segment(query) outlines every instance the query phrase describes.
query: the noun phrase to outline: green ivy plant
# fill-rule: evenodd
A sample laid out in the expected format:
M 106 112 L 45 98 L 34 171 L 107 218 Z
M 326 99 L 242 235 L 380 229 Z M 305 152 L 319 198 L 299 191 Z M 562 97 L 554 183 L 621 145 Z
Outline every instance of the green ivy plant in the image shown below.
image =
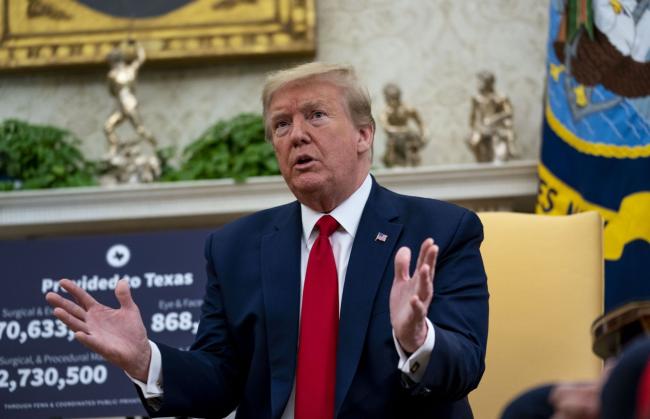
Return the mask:
M 247 177 L 279 174 L 279 169 L 271 144 L 265 140 L 263 119 L 261 115 L 247 113 L 243 113 L 229 120 L 218 122 L 206 130 L 201 136 L 186 147 L 183 152 L 182 157 L 183 162 L 179 169 L 165 171 L 161 179 L 169 181 L 221 178 L 233 178 L 238 181 L 244 181 Z
M 0 190 L 49 188 L 92 185 L 96 184 L 94 164 L 84 158 L 78 147 L 81 141 L 68 131 L 52 126 L 30 124 L 24 121 L 13 119 L 7 119 L 0 124 Z

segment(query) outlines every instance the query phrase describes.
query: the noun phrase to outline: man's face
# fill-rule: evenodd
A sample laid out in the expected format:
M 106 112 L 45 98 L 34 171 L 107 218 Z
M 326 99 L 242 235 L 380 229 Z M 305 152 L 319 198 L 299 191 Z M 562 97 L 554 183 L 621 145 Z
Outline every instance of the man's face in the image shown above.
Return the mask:
M 290 189 L 299 200 L 316 210 L 329 211 L 353 193 L 363 180 L 368 172 L 370 164 L 368 156 L 373 134 L 371 127 L 358 128 L 352 123 L 342 89 L 327 81 L 308 80 L 290 83 L 273 94 L 268 110 L 267 116 L 273 144 L 281 172 Z
M 386 97 L 386 102 L 389 107 L 393 108 L 397 108 L 400 104 L 400 96 L 395 94 L 387 96 Z
M 480 78 L 479 81 L 479 91 L 484 94 L 490 93 L 493 92 L 494 82 L 494 80 L 489 78 Z

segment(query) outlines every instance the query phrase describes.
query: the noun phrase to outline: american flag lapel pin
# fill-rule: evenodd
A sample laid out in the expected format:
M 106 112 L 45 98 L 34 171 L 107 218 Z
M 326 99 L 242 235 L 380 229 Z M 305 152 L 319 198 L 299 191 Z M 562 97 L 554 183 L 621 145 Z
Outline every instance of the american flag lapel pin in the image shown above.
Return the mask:
M 381 232 L 378 232 L 375 238 L 375 241 L 382 242 L 382 243 L 386 242 L 386 241 L 388 237 L 387 235 Z

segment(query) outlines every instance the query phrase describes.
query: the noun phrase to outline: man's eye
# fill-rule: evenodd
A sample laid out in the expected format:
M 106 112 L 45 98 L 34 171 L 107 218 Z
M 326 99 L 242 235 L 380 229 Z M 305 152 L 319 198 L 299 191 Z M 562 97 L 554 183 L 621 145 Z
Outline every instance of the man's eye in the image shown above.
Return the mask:
M 280 135 L 285 132 L 286 132 L 289 126 L 289 123 L 285 121 L 280 121 L 275 124 L 274 130 L 276 134 L 280 134 Z
M 311 119 L 312 123 L 316 123 L 318 124 L 323 122 L 324 123 L 328 118 L 328 114 L 322 111 L 313 111 L 310 116 L 310 121 Z

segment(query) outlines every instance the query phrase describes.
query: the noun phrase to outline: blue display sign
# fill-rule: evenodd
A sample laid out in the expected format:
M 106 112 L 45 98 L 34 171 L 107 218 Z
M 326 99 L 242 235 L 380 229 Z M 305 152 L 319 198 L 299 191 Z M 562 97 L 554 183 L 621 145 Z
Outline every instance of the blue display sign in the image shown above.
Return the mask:
M 135 301 L 139 306 L 150 339 L 185 349 L 194 341 L 206 280 L 203 246 L 208 230 L 190 230 L 173 232 L 65 238 L 0 241 L 0 277 L 2 281 L 0 296 L 0 417 L 10 419 L 96 417 L 145 415 L 134 386 L 123 371 L 111 365 L 76 341 L 66 326 L 52 315 L 52 309 L 45 301 L 45 294 L 50 291 L 66 293 L 59 289 L 58 280 L 63 277 L 73 280 L 102 303 L 114 307 L 119 306 L 113 292 L 119 278 L 127 278 Z

